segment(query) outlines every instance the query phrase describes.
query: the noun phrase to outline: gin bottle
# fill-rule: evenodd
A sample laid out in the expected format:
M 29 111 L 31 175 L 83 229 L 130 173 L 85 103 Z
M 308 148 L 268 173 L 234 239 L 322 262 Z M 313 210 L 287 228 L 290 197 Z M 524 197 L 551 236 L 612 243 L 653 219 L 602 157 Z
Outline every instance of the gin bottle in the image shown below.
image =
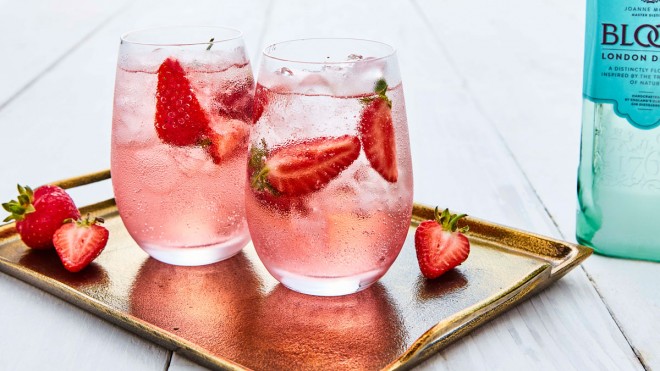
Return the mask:
M 599 253 L 612 256 L 660 261 L 660 127 L 660 7 L 660 2 L 654 5 L 658 0 L 587 0 L 583 93 L 583 110 L 580 161 L 578 173 L 578 202 L 576 234 L 579 242 L 592 247 Z

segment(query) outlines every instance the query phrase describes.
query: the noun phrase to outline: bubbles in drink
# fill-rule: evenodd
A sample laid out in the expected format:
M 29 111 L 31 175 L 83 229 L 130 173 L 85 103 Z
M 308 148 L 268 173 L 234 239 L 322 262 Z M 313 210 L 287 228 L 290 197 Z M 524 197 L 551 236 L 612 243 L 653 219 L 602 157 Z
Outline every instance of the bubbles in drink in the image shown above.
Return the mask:
M 412 174 L 401 84 L 396 84 L 387 94 L 393 103 L 392 109 L 398 156 L 399 177 L 396 183 L 389 183 L 371 166 L 362 149 L 356 160 L 320 190 L 303 196 L 263 197 L 247 184 L 246 206 L 252 229 L 252 237 L 260 257 L 272 274 L 293 274 L 303 277 L 327 278 L 358 275 L 372 275 L 390 264 L 396 257 L 407 233 L 412 201 Z M 383 78 L 381 66 L 372 67 L 372 80 L 361 85 L 344 86 L 347 80 L 345 76 L 353 72 L 350 68 L 334 66 L 322 72 L 296 71 L 294 76 L 303 76 L 290 92 L 282 89 L 282 83 L 273 90 L 263 87 L 260 93 L 267 97 L 263 115 L 252 130 L 251 143 L 264 139 L 270 148 L 286 147 L 298 142 L 318 138 L 337 138 L 345 135 L 359 136 L 358 124 L 365 106 L 364 97 L 374 97 L 375 76 Z M 353 94 L 344 96 L 334 90 L 342 89 Z M 304 199 L 304 208 L 292 202 Z M 279 83 L 283 80 L 272 78 Z
M 243 54 L 224 51 L 176 52 L 162 49 L 147 53 L 137 53 L 120 58 L 116 81 L 115 104 L 113 118 L 112 164 L 113 184 L 118 207 L 128 231 L 140 246 L 152 248 L 173 248 L 221 245 L 234 239 L 241 244 L 227 247 L 240 249 L 247 240 L 244 204 L 244 177 L 247 148 L 247 134 L 252 113 L 252 98 L 254 83 L 250 67 Z M 165 58 L 178 58 L 191 90 L 211 128 L 203 134 L 203 140 L 190 145 L 176 145 L 163 141 L 156 132 L 155 123 L 159 67 Z M 183 120 L 190 119 L 191 115 L 181 115 Z M 237 133 L 238 127 L 247 129 Z

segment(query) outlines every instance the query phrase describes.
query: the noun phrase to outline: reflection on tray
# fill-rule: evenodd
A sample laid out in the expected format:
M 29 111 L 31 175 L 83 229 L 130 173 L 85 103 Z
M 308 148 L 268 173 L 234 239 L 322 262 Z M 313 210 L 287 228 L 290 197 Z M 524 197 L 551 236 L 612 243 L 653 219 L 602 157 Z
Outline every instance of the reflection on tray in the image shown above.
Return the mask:
M 97 263 L 93 262 L 80 272 L 72 273 L 66 270 L 62 264 L 55 250 L 38 250 L 26 249 L 25 253 L 20 259 L 18 263 L 37 272 L 55 279 L 72 287 L 79 289 L 92 286 L 105 286 L 108 282 L 108 275 L 105 269 Z
M 296 293 L 279 284 L 267 293 L 262 291 L 264 286 L 252 268 L 250 261 L 242 253 L 229 260 L 211 265 L 198 267 L 180 267 L 168 265 L 152 259 L 146 259 L 138 273 L 130 294 L 130 313 L 186 339 L 203 339 L 202 345 L 210 351 L 225 354 L 227 358 L 251 368 L 262 369 L 310 369 L 329 368 L 340 365 L 352 369 L 371 369 L 384 367 L 383 360 L 392 360 L 405 349 L 407 332 L 395 304 L 381 283 L 359 293 L 345 297 L 321 298 Z
M 371 287 L 360 292 L 349 296 L 328 298 L 304 295 L 290 290 L 280 284 L 262 301 L 258 313 L 249 345 L 256 357 L 243 361 L 246 366 L 258 369 L 376 369 L 386 366 L 382 360 L 392 360 L 405 349 L 407 333 L 398 309 L 384 286 L 377 282 Z
M 231 259 L 211 265 L 192 267 L 171 266 L 148 257 L 139 270 L 130 293 L 129 306 L 131 314 L 183 338 L 201 340 L 201 345 L 211 351 L 227 354 L 228 358 L 234 360 L 248 358 L 250 350 L 244 346 L 245 341 L 256 334 L 247 333 L 244 324 L 252 321 L 258 313 L 256 304 L 262 299 L 261 283 L 245 254 L 241 253 Z

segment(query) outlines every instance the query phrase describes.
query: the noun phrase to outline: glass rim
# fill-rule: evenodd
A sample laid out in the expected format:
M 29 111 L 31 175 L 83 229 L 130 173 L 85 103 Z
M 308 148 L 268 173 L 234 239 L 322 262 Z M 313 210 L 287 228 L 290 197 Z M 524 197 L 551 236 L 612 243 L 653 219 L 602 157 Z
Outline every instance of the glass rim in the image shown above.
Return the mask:
M 121 42 L 137 45 L 152 46 L 183 46 L 206 45 L 214 45 L 232 41 L 242 38 L 243 34 L 242 31 L 236 28 L 228 26 L 191 25 L 168 25 L 164 26 L 158 26 L 139 28 L 123 33 L 120 37 Z M 153 31 L 163 29 L 178 29 L 176 28 L 185 29 L 219 29 L 236 32 L 235 36 L 228 38 L 224 38 L 220 40 L 193 42 L 183 42 L 179 43 L 173 42 L 149 42 L 129 40 L 127 37 L 146 31 Z
M 325 65 L 348 64 L 373 62 L 391 57 L 396 54 L 396 49 L 391 45 L 384 42 L 374 40 L 358 38 L 325 37 L 324 37 L 317 38 L 303 38 L 287 40 L 270 44 L 263 49 L 262 54 L 265 57 L 284 62 L 315 65 Z M 304 41 L 315 41 L 313 40 L 320 41 L 334 40 L 349 41 L 356 41 L 382 45 L 390 49 L 385 55 L 364 60 L 364 59 L 337 61 L 323 61 L 299 60 L 292 58 L 288 58 L 278 57 L 269 52 L 270 49 L 279 45 Z

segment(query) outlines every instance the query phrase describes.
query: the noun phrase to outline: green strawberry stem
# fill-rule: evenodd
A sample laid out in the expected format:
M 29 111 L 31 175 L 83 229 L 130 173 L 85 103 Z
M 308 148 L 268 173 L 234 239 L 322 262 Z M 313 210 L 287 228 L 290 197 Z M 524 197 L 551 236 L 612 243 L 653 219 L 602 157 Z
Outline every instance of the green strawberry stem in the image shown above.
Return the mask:
M 267 190 L 272 194 L 277 196 L 280 193 L 268 182 L 267 177 L 270 169 L 266 166 L 265 161 L 268 155 L 268 151 L 267 144 L 263 138 L 260 145 L 258 144 L 253 145 L 250 151 L 249 163 L 248 164 L 251 174 L 251 185 L 254 190 L 261 191 Z
M 388 85 L 385 79 L 379 79 L 375 84 L 374 91 L 378 96 L 377 98 L 371 97 L 365 97 L 360 99 L 361 102 L 367 104 L 378 98 L 383 99 L 387 104 L 390 109 L 392 106 L 392 102 L 386 94 L 387 93 Z
M 460 219 L 467 216 L 467 214 L 451 214 L 447 208 L 440 213 L 437 205 L 435 208 L 434 215 L 436 222 L 442 226 L 443 230 L 451 232 L 455 232 L 457 229 L 457 224 Z M 465 226 L 457 230 L 462 233 L 469 231 L 469 226 Z
M 380 95 L 383 96 L 385 96 L 388 86 L 385 80 L 386 79 L 380 79 L 376 82 L 374 91 Z
M 64 224 L 75 222 L 78 226 L 85 227 L 89 227 L 98 223 L 99 224 L 104 223 L 104 219 L 100 217 L 94 217 L 93 220 L 88 212 L 86 218 L 82 219 L 75 220 L 71 218 L 68 218 L 63 221 L 63 225 Z
M 209 41 L 209 45 L 206 49 L 207 51 L 211 49 L 213 45 L 214 39 L 214 37 L 212 37 Z
M 16 197 L 18 201 L 14 200 L 2 204 L 3 209 L 9 212 L 11 214 L 2 221 L 4 222 L 8 222 L 12 220 L 21 221 L 25 218 L 27 214 L 34 212 L 35 208 L 32 204 L 34 201 L 34 194 L 32 189 L 28 186 L 23 187 L 19 184 L 16 185 L 20 196 Z

